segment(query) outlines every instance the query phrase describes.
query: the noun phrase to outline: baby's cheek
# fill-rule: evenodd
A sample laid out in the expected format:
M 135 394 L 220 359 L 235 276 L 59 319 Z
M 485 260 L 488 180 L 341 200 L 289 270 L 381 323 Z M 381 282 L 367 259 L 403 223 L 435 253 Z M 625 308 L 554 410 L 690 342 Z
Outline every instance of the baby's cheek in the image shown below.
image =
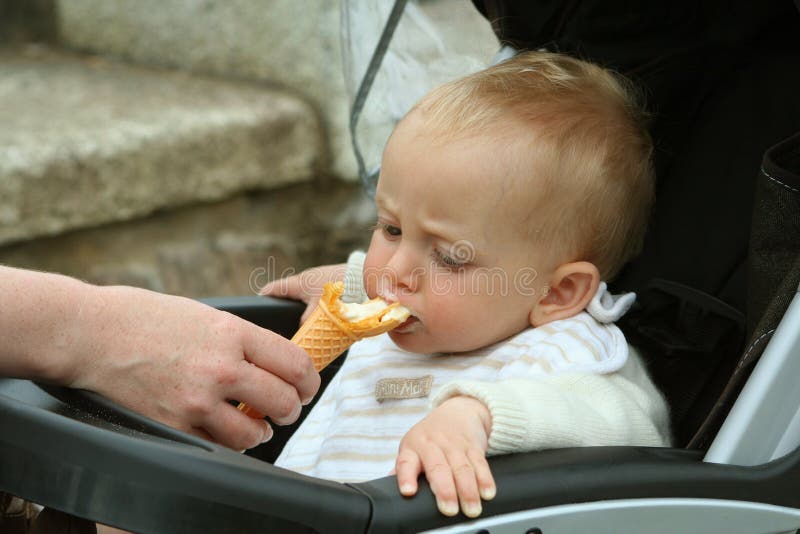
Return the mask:
M 370 285 L 365 284 L 365 288 L 366 294 L 369 299 L 373 299 L 377 297 L 378 296 L 377 291 L 374 285 L 370 286 Z
M 475 325 L 465 325 L 462 311 L 457 302 L 443 306 L 439 305 L 431 317 L 430 325 L 434 331 L 453 339 L 457 339 L 469 333 L 469 328 Z
M 380 265 L 379 265 L 375 254 L 371 246 L 367 254 L 364 265 L 363 278 L 363 282 L 365 290 L 369 298 L 375 298 L 377 295 L 378 280 L 380 276 Z
M 473 350 L 485 345 L 484 341 L 491 326 L 493 319 L 474 314 L 468 304 L 453 303 L 450 313 L 439 314 L 439 322 L 437 330 L 448 337 L 451 343 L 456 343 L 455 351 Z

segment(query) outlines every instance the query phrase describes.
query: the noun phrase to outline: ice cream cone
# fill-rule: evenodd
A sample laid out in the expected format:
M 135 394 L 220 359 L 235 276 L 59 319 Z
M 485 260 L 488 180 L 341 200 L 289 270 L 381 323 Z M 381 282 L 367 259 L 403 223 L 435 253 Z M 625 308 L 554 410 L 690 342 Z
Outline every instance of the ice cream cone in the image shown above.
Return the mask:
M 347 350 L 351 345 L 360 339 L 385 333 L 403 323 L 408 315 L 397 319 L 381 320 L 388 310 L 394 308 L 397 304 L 390 305 L 377 314 L 352 323 L 342 317 L 339 310 L 339 300 L 344 290 L 344 284 L 339 282 L 325 284 L 322 296 L 316 308 L 290 340 L 305 350 L 312 359 L 315 369 L 319 372 Z M 253 418 L 263 418 L 262 414 L 241 402 L 237 408 Z
M 313 362 L 316 370 L 320 371 L 350 347 L 358 338 L 344 321 L 339 318 L 333 306 L 342 294 L 341 288 L 327 284 L 318 305 L 292 338 L 291 341 L 307 351 Z

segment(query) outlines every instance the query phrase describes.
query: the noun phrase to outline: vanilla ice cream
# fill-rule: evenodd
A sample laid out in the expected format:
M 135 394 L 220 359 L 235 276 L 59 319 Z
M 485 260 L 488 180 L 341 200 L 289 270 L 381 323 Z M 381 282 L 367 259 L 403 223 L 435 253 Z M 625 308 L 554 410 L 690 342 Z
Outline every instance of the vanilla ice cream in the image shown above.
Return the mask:
M 402 321 L 406 319 L 410 316 L 410 311 L 406 308 L 398 304 L 391 305 L 386 303 L 383 299 L 377 298 L 361 303 L 339 303 L 339 314 L 341 318 L 351 322 L 357 322 L 378 315 L 388 309 L 380 318 L 381 322 L 396 320 Z

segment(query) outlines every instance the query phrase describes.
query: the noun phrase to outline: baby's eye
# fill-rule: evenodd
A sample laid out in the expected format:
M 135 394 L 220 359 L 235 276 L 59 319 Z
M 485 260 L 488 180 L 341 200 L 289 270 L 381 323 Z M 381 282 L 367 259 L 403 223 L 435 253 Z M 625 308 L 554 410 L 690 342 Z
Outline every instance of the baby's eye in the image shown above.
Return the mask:
M 400 228 L 396 226 L 384 223 L 379 223 L 380 228 L 387 237 L 392 238 L 400 237 L 403 234 Z
M 460 268 L 465 266 L 467 262 L 464 262 L 450 256 L 438 250 L 434 249 L 433 254 L 435 262 L 439 265 L 446 268 L 453 270 Z

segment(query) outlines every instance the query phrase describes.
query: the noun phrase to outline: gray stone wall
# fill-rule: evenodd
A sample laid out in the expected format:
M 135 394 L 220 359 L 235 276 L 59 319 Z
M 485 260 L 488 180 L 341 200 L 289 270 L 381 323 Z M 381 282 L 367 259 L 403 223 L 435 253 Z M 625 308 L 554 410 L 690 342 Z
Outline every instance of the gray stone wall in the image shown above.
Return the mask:
M 148 217 L 0 247 L 0 264 L 64 273 L 95 283 L 107 285 L 126 284 L 184 296 L 197 297 L 252 294 L 267 281 L 319 264 L 344 261 L 348 251 L 367 246 L 370 235 L 369 228 L 374 222 L 374 210 L 371 202 L 356 185 L 338 184 L 332 187 L 316 184 L 304 184 L 271 191 L 239 195 L 227 200 L 164 211 Z
M 375 209 L 354 181 L 355 169 L 347 128 L 349 97 L 344 83 L 339 0 L 170 0 L 0 0 L 0 201 L 0 264 L 61 272 L 100 284 L 129 284 L 186 296 L 249 294 L 269 279 L 314 265 L 342 261 L 350 250 L 367 246 Z M 435 20 L 452 50 L 462 48 L 485 63 L 497 45 L 489 28 L 467 0 L 426 0 L 413 8 Z M 390 70 L 414 58 L 417 69 L 447 64 L 451 72 L 460 73 L 464 63 L 452 62 L 447 49 L 417 33 L 431 21 L 416 16 L 401 24 L 402 49 L 391 54 Z M 365 112 L 365 123 L 374 156 L 379 157 L 384 135 L 397 113 L 386 118 L 379 107 L 376 121 Z M 365 63 L 383 20 L 359 20 L 359 62 Z M 371 102 L 381 104 L 407 89 L 404 83 L 394 87 L 391 76 L 380 75 Z M 367 2 L 368 13 L 380 5 Z
M 137 67 L 112 61 L 44 49 L 0 51 L 0 179 L 0 244 L 143 216 L 160 209 L 221 199 L 249 189 L 270 189 L 287 184 L 312 180 L 325 170 L 327 151 L 318 119 L 308 104 L 294 95 L 257 85 L 190 76 L 180 72 Z
M 307 102 L 289 93 L 256 83 L 233 81 L 128 64 L 97 56 L 77 55 L 48 47 L 22 44 L 0 50 L 0 160 L 0 263 L 68 274 L 100 284 L 129 284 L 181 295 L 200 296 L 249 293 L 248 274 L 262 264 L 275 261 L 280 268 L 308 266 L 321 257 L 326 225 L 333 225 L 334 214 L 326 197 L 331 196 L 344 213 L 357 213 L 361 195 L 354 186 L 332 179 L 327 171 L 328 147 L 318 116 Z M 346 224 L 337 230 L 345 234 L 351 230 Z M 290 184 L 308 184 L 295 190 Z
M 65 45 L 79 50 L 106 54 L 141 63 L 164 66 L 220 76 L 263 81 L 286 88 L 315 104 L 324 120 L 334 156 L 333 173 L 343 177 L 353 176 L 354 163 L 348 145 L 346 122 L 348 103 L 342 79 L 342 64 L 339 40 L 339 2 L 328 0 L 271 0 L 267 2 L 248 0 L 118 0 L 111 2 L 92 0 L 58 0 L 59 33 Z
M 115 56 L 140 63 L 164 66 L 232 78 L 258 80 L 283 87 L 311 103 L 319 113 L 330 145 L 332 173 L 342 179 L 353 179 L 356 173 L 348 131 L 348 117 L 351 94 L 345 89 L 341 40 L 340 0 L 144 0 L 57 0 L 58 28 L 63 45 L 79 50 Z M 417 16 L 404 16 L 394 42 L 405 56 L 403 64 L 418 60 L 424 70 L 416 74 L 424 78 L 435 64 L 452 63 L 442 74 L 446 79 L 487 63 L 497 48 L 497 42 L 488 24 L 468 0 L 427 0 L 408 4 Z M 366 65 L 392 1 L 360 0 L 355 3 L 359 17 L 355 70 Z M 439 35 L 434 39 L 426 33 L 430 27 Z M 408 92 L 410 87 L 394 87 L 397 92 Z M 465 58 L 460 62 L 451 61 L 456 57 Z
M 55 42 L 57 34 L 57 28 L 55 0 L 0 0 L 0 44 L 15 42 L 35 41 L 40 42 Z

